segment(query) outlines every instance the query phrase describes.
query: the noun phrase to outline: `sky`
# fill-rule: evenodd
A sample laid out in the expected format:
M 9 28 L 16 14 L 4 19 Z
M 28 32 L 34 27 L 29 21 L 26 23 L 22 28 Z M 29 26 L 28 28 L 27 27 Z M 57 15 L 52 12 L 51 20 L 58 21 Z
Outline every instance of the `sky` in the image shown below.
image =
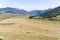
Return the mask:
M 0 0 L 0 8 L 8 7 L 12 7 L 20 9 L 31 10 L 42 10 L 50 8 L 54 8 L 60 6 L 60 0 Z

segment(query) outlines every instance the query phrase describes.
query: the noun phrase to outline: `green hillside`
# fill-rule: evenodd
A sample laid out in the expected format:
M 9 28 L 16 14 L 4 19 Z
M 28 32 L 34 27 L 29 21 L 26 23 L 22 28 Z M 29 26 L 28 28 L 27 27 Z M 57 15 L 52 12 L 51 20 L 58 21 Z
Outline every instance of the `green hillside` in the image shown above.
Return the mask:
M 58 7 L 57 7 L 53 9 L 50 11 L 44 13 L 39 16 L 42 16 L 44 18 L 49 18 L 56 17 L 60 15 L 60 6 Z

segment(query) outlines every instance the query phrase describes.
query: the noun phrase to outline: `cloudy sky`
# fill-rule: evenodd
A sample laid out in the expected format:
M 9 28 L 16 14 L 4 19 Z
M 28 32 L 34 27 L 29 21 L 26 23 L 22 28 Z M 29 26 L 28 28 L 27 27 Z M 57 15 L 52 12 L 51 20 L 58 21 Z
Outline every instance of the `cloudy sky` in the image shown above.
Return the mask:
M 31 10 L 36 10 L 36 9 L 40 10 L 44 9 L 53 8 L 59 6 L 60 6 L 60 0 L 0 0 L 0 8 L 8 7 L 12 7 L 20 9 Z

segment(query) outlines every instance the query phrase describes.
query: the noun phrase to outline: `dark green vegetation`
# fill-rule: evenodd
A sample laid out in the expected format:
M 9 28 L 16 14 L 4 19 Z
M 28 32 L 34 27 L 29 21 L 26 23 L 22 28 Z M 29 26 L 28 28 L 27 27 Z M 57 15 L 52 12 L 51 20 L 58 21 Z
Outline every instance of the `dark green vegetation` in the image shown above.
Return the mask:
M 56 17 L 60 15 L 60 6 L 50 11 L 44 13 L 39 16 L 42 16 L 44 18 L 49 18 Z
M 37 15 L 33 15 L 35 16 L 29 16 L 29 19 L 31 19 L 35 17 L 37 17 Z

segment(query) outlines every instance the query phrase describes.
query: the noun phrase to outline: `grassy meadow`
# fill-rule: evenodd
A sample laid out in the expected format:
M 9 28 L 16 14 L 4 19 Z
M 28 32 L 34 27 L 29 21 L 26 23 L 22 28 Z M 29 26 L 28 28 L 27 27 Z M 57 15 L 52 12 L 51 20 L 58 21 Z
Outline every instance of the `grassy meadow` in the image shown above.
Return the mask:
M 29 16 L 27 15 L 25 17 L 24 15 L 19 15 L 18 13 L 17 15 L 13 15 L 13 16 L 9 14 L 7 15 L 7 14 L 1 14 L 0 16 L 2 17 L 0 17 L 0 40 L 60 40 L 60 21 L 49 21 L 49 20 L 43 20 L 43 19 L 40 19 L 40 20 L 39 19 L 28 19 Z M 1 16 L 1 15 L 3 15 L 3 16 Z M 4 17 L 4 18 L 3 17 Z M 8 17 L 8 18 L 7 18 Z M 3 19 L 3 20 L 2 20 Z

